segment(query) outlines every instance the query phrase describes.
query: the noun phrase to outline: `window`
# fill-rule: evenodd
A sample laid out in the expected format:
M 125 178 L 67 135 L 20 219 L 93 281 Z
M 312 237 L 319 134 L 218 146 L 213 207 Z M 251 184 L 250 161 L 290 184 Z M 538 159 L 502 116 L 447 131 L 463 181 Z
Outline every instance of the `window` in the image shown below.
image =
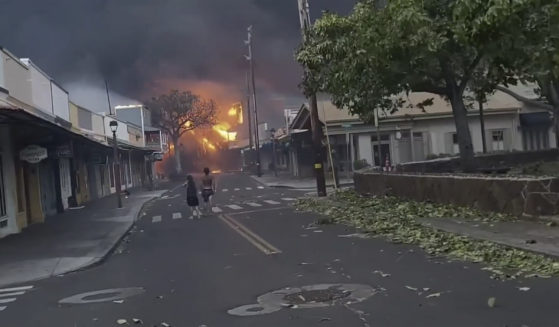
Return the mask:
M 492 147 L 493 151 L 503 151 L 505 150 L 504 143 L 504 131 L 502 130 L 493 130 L 491 136 L 492 134 Z
M 453 154 L 457 154 L 460 153 L 458 140 L 457 133 L 453 133 L 452 136 L 452 148 Z
M 7 214 L 6 200 L 5 193 L 4 175 L 3 160 L 2 154 L 0 154 L 0 217 L 5 217 Z M 2 227 L 1 225 L 0 228 Z

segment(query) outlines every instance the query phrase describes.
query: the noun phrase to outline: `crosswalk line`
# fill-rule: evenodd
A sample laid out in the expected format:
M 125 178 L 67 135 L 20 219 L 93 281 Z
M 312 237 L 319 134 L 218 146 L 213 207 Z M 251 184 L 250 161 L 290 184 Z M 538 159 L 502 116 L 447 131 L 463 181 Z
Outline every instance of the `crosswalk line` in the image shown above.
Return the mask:
M 264 200 L 263 202 L 273 205 L 277 205 L 281 203 L 273 200 Z
M 292 198 L 283 198 L 280 200 L 287 201 L 296 201 L 296 199 Z
M 256 207 L 260 207 L 263 205 L 254 202 L 250 202 L 245 204 L 249 205 L 247 206 Z
M 12 296 L 16 296 L 25 294 L 25 292 L 24 291 L 20 291 L 18 292 L 4 293 L 0 293 L 0 298 L 5 297 Z
M 0 293 L 11 292 L 24 291 L 29 290 L 33 288 L 33 286 L 24 286 L 20 287 L 16 287 L 10 288 L 0 289 Z
M 252 190 L 252 187 L 246 187 L 245 189 L 248 191 Z
M 237 205 L 227 205 L 227 207 L 234 210 L 239 210 L 243 208 Z
M 222 189 L 222 192 L 227 192 L 230 190 L 226 189 Z
M 0 304 L 4 304 L 9 303 L 16 301 L 16 298 L 7 298 L 5 299 L 0 299 Z
M 152 219 L 152 223 L 160 223 L 162 221 L 162 217 L 160 216 L 153 216 Z
M 212 212 L 215 213 L 221 213 L 222 211 L 222 209 L 218 207 L 212 207 Z
M 182 214 L 179 212 L 175 213 L 173 213 L 172 218 L 173 219 L 182 219 Z

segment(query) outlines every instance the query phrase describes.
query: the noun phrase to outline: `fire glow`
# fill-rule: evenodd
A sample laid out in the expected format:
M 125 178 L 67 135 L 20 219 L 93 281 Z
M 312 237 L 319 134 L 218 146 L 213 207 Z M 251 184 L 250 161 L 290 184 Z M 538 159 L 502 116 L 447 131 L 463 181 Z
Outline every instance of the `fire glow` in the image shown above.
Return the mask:
M 219 123 L 221 124 L 214 125 L 212 129 L 220 135 L 226 142 L 235 141 L 237 138 L 237 132 L 230 132 L 229 129 L 229 125 L 226 123 Z

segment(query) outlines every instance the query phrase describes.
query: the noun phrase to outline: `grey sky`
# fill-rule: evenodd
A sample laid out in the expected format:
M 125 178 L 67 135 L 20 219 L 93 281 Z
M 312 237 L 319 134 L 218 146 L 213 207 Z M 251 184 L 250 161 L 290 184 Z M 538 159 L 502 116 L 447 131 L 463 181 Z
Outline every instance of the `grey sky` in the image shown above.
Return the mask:
M 108 79 L 115 93 L 140 100 L 149 98 L 153 93 L 173 87 L 189 87 L 200 82 L 214 86 L 220 98 L 230 99 L 241 96 L 247 64 L 243 57 L 245 50 L 246 26 L 253 24 L 255 31 L 254 40 L 258 87 L 264 118 L 269 120 L 275 118 L 281 106 L 298 102 L 292 98 L 300 96 L 297 87 L 301 71 L 293 57 L 294 50 L 300 40 L 296 0 L 0 0 L 0 44 L 21 57 L 29 57 L 68 89 L 76 102 L 91 106 L 97 105 L 104 76 Z M 311 10 L 316 17 L 323 9 L 347 14 L 356 0 L 311 0 Z

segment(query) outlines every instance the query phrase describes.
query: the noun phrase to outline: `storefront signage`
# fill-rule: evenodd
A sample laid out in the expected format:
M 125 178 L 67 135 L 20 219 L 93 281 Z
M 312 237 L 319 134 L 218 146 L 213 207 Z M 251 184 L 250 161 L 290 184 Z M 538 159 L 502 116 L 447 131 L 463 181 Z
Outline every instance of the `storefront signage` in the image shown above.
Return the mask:
M 59 146 L 56 149 L 56 154 L 58 158 L 69 158 L 73 157 L 73 155 L 72 148 L 67 144 Z
M 19 154 L 20 160 L 28 162 L 33 164 L 41 162 L 42 160 L 47 158 L 48 157 L 48 153 L 47 149 L 36 145 L 31 145 L 21 150 Z

